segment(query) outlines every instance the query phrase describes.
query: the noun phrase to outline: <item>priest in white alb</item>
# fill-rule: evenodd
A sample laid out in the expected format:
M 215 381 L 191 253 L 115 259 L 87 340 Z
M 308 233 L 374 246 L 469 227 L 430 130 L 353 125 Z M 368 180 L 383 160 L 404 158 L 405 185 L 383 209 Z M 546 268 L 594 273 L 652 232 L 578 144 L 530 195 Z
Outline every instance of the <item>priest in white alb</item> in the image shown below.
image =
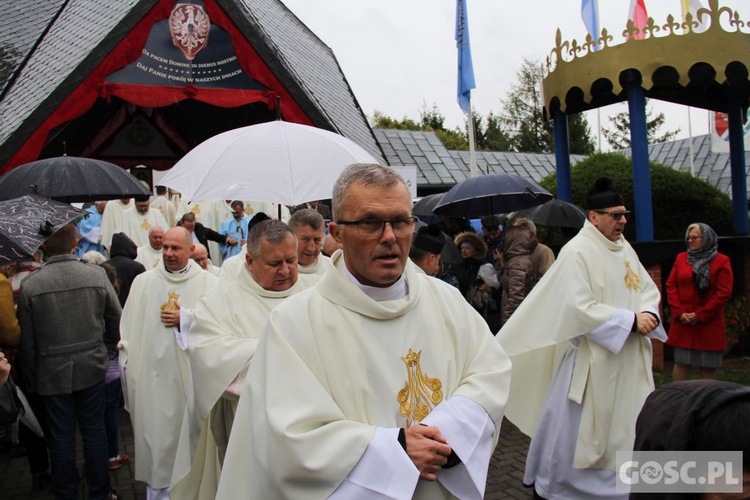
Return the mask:
M 127 210 L 122 214 L 122 232 L 124 232 L 135 242 L 138 247 L 148 244 L 148 235 L 151 228 L 156 227 L 160 227 L 166 231 L 170 228 L 161 212 L 157 209 L 151 207 L 149 201 L 135 201 L 135 207 Z
M 325 221 L 317 211 L 310 209 L 299 209 L 289 218 L 289 227 L 295 234 L 298 244 L 298 271 L 300 275 L 300 279 L 310 286 L 317 282 L 325 272 L 332 269 L 330 258 L 321 254 L 323 239 L 324 239 Z
M 122 232 L 122 214 L 127 210 L 133 207 L 130 198 L 124 199 L 112 200 L 107 203 L 102 215 L 100 230 L 101 244 L 109 250 L 111 245 L 112 237 L 115 233 Z
M 664 341 L 666 336 L 659 317 L 660 292 L 623 234 L 630 212 L 608 178 L 598 179 L 587 199 L 587 220 L 578 235 L 564 246 L 555 262 L 498 333 L 497 340 L 511 357 L 513 364 L 511 392 L 506 415 L 524 433 L 532 437 L 526 464 L 524 483 L 535 488 L 536 496 L 547 499 L 616 498 L 625 500 L 629 494 L 616 489 L 616 452 L 633 450 L 636 417 L 648 394 L 653 390 L 651 337 Z
M 271 310 L 288 297 L 302 291 L 303 285 L 297 278 L 297 243 L 294 235 L 285 223 L 275 220 L 266 220 L 250 230 L 246 265 L 240 269 L 235 279 L 225 281 L 197 304 L 189 335 L 191 367 L 193 375 L 194 397 L 190 408 L 191 428 L 190 432 L 191 450 L 195 449 L 210 411 L 213 437 L 218 447 L 219 457 L 223 460 L 247 369 Z
M 157 226 L 150 229 L 148 235 L 148 243 L 137 248 L 137 255 L 135 260 L 143 265 L 148 270 L 157 267 L 162 261 L 162 248 L 165 231 L 163 228 Z
M 411 213 L 411 197 L 403 179 L 389 167 L 357 163 L 345 169 L 334 186 L 331 232 L 343 247 L 332 256 L 333 268 L 314 286 L 285 300 L 273 309 L 250 365 L 239 403 L 217 494 L 218 499 L 255 498 L 413 498 L 430 499 L 456 497 L 479 500 L 483 497 L 489 461 L 497 441 L 510 381 L 510 362 L 482 319 L 452 286 L 419 272 L 407 257 L 416 220 Z
M 133 427 L 135 454 L 135 478 L 148 484 L 148 499 L 167 499 L 174 469 L 178 461 L 191 460 L 188 456 L 176 453 L 183 418 L 186 412 L 190 380 L 190 370 L 186 332 L 196 303 L 217 284 L 217 278 L 190 261 L 189 256 L 192 244 L 189 232 L 183 228 L 177 227 L 166 232 L 163 243 L 163 264 L 138 276 L 134 282 L 123 313 L 120 327 L 121 335 L 119 362 L 126 406 L 130 414 Z

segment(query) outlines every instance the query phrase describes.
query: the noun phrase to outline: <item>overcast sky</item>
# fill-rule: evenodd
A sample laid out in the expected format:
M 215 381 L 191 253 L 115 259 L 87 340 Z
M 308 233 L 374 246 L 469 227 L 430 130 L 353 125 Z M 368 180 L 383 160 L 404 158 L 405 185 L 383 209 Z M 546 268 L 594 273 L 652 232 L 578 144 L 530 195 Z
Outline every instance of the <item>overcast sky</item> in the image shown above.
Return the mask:
M 406 117 L 417 119 L 424 102 L 429 107 L 436 103 L 449 128 L 463 125 L 463 115 L 456 101 L 457 53 L 454 38 L 456 1 L 452 0 L 282 0 L 335 54 L 360 105 L 369 118 L 376 110 L 397 119 Z M 467 0 L 469 30 L 477 88 L 472 93 L 472 107 L 483 115 L 501 110 L 500 102 L 514 83 L 524 56 L 544 60 L 554 45 L 556 29 L 561 28 L 563 39 L 585 39 L 586 31 L 580 16 L 581 0 Z M 612 34 L 621 33 L 628 19 L 629 0 L 599 0 L 600 25 Z M 654 109 L 665 112 L 670 129 L 681 128 L 680 138 L 688 135 L 688 108 L 661 102 Z M 681 17 L 680 0 L 645 0 L 649 15 L 663 25 L 669 12 Z M 694 109 L 691 114 L 693 135 L 708 133 L 708 115 L 706 111 Z M 746 21 L 750 17 L 750 2 L 746 0 L 719 0 L 720 4 L 737 9 Z M 626 109 L 625 103 L 602 109 L 602 127 L 608 124 L 606 116 Z M 592 110 L 587 115 L 594 134 L 597 127 L 597 112 Z

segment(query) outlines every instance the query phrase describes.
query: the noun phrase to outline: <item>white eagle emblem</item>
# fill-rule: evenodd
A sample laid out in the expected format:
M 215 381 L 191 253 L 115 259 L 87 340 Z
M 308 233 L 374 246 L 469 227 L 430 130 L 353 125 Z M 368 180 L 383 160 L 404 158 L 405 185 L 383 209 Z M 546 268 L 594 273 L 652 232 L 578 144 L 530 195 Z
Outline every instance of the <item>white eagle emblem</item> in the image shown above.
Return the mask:
M 174 7 L 170 16 L 169 25 L 173 43 L 177 47 L 181 50 L 187 59 L 192 61 L 200 51 L 207 46 L 210 28 L 210 24 L 209 17 L 200 5 L 178 3 Z

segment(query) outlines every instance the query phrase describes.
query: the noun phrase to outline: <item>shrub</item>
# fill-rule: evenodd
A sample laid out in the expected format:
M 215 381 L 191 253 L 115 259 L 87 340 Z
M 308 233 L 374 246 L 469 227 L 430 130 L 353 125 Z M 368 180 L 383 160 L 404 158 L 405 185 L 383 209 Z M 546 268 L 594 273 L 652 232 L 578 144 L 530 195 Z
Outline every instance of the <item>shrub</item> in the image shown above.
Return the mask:
M 726 327 L 727 347 L 728 351 L 734 350 L 741 354 L 745 352 L 750 346 L 750 300 L 742 296 L 735 296 L 726 304 L 724 310 Z
M 661 164 L 651 163 L 651 181 L 654 236 L 656 240 L 682 239 L 688 225 L 694 222 L 703 222 L 709 225 L 720 235 L 733 235 L 731 199 L 704 180 L 676 170 Z M 632 160 L 616 153 L 597 153 L 588 157 L 571 168 L 571 176 L 573 203 L 585 208 L 587 195 L 597 178 L 604 176 L 611 178 L 616 188 L 624 198 L 627 208 L 633 211 L 630 223 L 626 225 L 625 235 L 630 241 L 635 241 L 635 226 L 633 218 L 637 216 L 634 200 Z M 555 195 L 557 187 L 556 173 L 541 180 L 540 184 Z

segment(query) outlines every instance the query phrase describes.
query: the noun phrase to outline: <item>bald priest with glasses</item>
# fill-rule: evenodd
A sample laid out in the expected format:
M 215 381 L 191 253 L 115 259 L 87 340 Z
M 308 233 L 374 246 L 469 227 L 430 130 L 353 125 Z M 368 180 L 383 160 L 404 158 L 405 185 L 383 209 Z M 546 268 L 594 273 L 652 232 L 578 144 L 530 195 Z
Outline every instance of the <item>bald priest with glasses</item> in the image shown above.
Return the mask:
M 357 163 L 345 169 L 334 186 L 331 233 L 341 247 L 330 258 L 334 267 L 312 288 L 286 300 L 273 310 L 249 370 L 224 463 L 217 498 L 282 498 L 305 499 L 338 498 L 483 498 L 489 461 L 496 444 L 509 388 L 510 363 L 484 322 L 453 286 L 418 271 L 408 257 L 415 222 L 409 192 L 403 179 L 389 167 Z
M 561 499 L 602 498 L 627 498 L 629 493 L 616 491 L 615 452 L 633 449 L 636 418 L 648 394 L 653 390 L 651 337 L 667 340 L 658 313 L 660 292 L 622 233 L 630 214 L 609 178 L 598 179 L 587 196 L 587 220 L 578 235 L 564 246 L 555 262 L 497 335 L 497 340 L 510 356 L 513 364 L 511 392 L 506 416 L 532 439 L 527 457 L 524 483 L 535 488 L 535 498 Z

